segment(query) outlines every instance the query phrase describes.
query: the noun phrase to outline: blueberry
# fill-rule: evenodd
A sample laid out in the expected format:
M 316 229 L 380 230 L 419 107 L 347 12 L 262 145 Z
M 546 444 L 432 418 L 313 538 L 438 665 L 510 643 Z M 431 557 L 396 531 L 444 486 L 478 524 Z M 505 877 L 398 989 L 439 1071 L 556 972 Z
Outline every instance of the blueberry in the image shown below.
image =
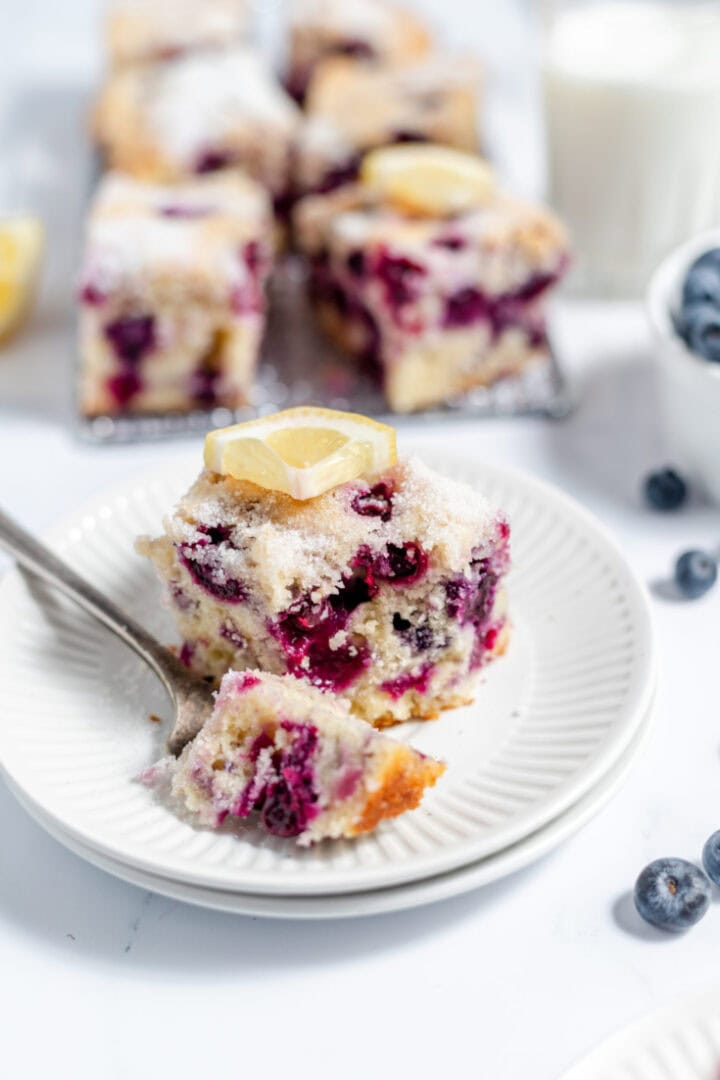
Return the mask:
M 122 408 L 127 405 L 130 400 L 142 390 L 143 384 L 142 380 L 136 372 L 131 369 L 110 377 L 107 381 L 107 388 L 109 393 L 116 403 Z
M 426 267 L 421 264 L 403 256 L 394 256 L 383 249 L 378 257 L 374 272 L 384 285 L 388 304 L 393 310 L 414 302 L 418 299 L 421 280 L 427 273 Z
M 338 54 L 356 59 L 368 60 L 372 60 L 376 58 L 376 53 L 373 47 L 368 43 L 362 40 L 348 39 L 342 43 L 337 45 L 335 50 Z
M 690 269 L 684 283 L 682 297 L 683 308 L 688 308 L 700 303 L 720 304 L 720 266 L 696 265 Z
M 348 255 L 347 260 L 348 269 L 354 277 L 361 278 L 364 276 L 366 268 L 366 258 L 365 253 L 361 250 L 355 250 Z
M 405 585 L 412 583 L 420 579 L 426 572 L 428 565 L 428 556 L 419 544 L 411 541 L 405 543 L 401 546 L 391 543 L 387 544 L 385 553 L 378 556 L 374 565 L 374 570 L 377 576 L 394 584 L 401 583 Z
M 205 554 L 205 551 L 214 551 L 213 547 L 206 549 L 199 543 L 185 546 L 179 549 L 179 558 L 197 585 L 215 597 L 227 603 L 237 604 L 247 599 L 247 590 L 244 583 L 227 575 L 217 557 Z
M 293 787 L 283 780 L 278 780 L 272 785 L 268 787 L 261 814 L 262 821 L 267 831 L 276 836 L 283 838 L 298 836 L 306 828 L 307 822 L 304 812 L 304 807 Z
M 672 468 L 668 467 L 650 474 L 645 480 L 644 489 L 646 500 L 653 508 L 663 511 L 677 510 L 685 501 L 687 496 L 687 486 L 682 477 Z
M 720 363 L 720 305 L 706 302 L 695 304 L 683 310 L 678 323 L 678 329 L 691 351 L 708 361 Z
M 195 163 L 194 170 L 197 174 L 203 174 L 220 170 L 232 164 L 232 157 L 230 153 L 224 150 L 216 150 L 210 149 L 200 154 Z
M 443 325 L 448 328 L 456 328 L 469 326 L 482 320 L 487 320 L 490 315 L 490 305 L 487 297 L 479 290 L 473 287 L 466 287 L 454 293 L 447 299 L 443 319 Z
M 634 891 L 635 906 L 643 919 L 661 929 L 678 932 L 689 928 L 699 921 L 707 911 L 711 896 L 711 885 L 704 873 L 693 864 L 681 859 L 667 858 L 654 861 L 644 869 L 637 880 Z
M 351 505 L 354 512 L 362 516 L 379 517 L 384 523 L 392 518 L 393 504 L 393 488 L 385 482 L 380 482 L 370 489 L 356 494 Z
M 412 648 L 418 652 L 423 652 L 433 647 L 435 643 L 435 638 L 431 627 L 426 624 L 422 624 L 418 626 L 413 626 L 412 622 L 395 612 L 393 616 L 393 628 L 406 642 Z
M 720 885 L 720 831 L 717 831 L 708 839 L 703 849 L 702 859 L 705 870 L 708 876 L 715 884 Z
M 678 559 L 675 566 L 675 581 L 681 593 L 688 598 L 695 599 L 705 594 L 715 583 L 717 579 L 717 563 L 711 555 L 701 551 L 693 550 L 684 553 Z
M 146 354 L 156 347 L 156 330 L 154 317 L 150 315 L 122 316 L 107 325 L 104 330 L 105 336 L 112 346 L 118 358 L 128 364 L 133 365 L 142 360 Z

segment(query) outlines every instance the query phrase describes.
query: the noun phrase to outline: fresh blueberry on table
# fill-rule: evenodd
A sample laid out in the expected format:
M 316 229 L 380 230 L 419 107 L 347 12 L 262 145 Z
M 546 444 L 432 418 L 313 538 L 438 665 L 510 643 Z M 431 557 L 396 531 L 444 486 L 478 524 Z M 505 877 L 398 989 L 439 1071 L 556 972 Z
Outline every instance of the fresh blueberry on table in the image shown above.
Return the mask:
M 684 553 L 677 560 L 675 567 L 675 582 L 682 595 L 690 599 L 695 599 L 701 597 L 713 587 L 717 579 L 717 563 L 713 556 L 705 552 L 697 550 L 692 550 Z
M 706 872 L 711 881 L 717 885 L 720 885 L 720 831 L 717 831 L 708 839 L 703 849 L 702 861 Z
M 663 858 L 650 863 L 641 873 L 636 883 L 634 893 L 635 906 L 643 919 L 660 929 L 676 932 L 685 930 L 696 924 L 705 914 L 711 900 L 711 886 L 706 876 L 700 868 L 685 860 L 674 858 Z
M 651 474 L 645 479 L 644 489 L 646 500 L 655 510 L 670 511 L 678 509 L 685 501 L 687 497 L 687 486 L 684 480 L 674 469 L 667 467 Z

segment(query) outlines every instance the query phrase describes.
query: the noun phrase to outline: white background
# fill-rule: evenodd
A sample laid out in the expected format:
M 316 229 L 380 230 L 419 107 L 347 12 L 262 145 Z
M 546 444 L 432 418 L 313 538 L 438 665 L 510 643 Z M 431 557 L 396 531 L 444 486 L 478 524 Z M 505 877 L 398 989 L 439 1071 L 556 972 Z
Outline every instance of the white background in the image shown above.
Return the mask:
M 57 1077 L 78 1080 L 159 1077 L 323 1078 L 472 1076 L 490 1080 L 552 1080 L 609 1031 L 654 1006 L 719 980 L 720 909 L 684 938 L 663 938 L 642 928 L 628 913 L 627 892 L 645 862 L 664 853 L 696 858 L 707 834 L 720 826 L 720 724 L 718 714 L 719 591 L 695 605 L 653 599 L 662 677 L 652 741 L 618 797 L 589 827 L 540 864 L 496 886 L 415 912 L 352 922 L 280 923 L 212 914 L 141 892 L 91 868 L 44 835 L 0 784 L 0 1071 L 9 1080 Z M 42 305 L 29 332 L 0 356 L 0 504 L 37 531 L 105 486 L 172 453 L 172 447 L 91 448 L 75 442 L 69 427 L 70 355 L 66 325 L 77 255 L 77 217 L 88 173 L 82 119 L 99 66 L 96 4 L 89 0 L 4 0 L 0 58 L 0 188 L 8 208 L 28 204 L 45 215 L 50 233 Z M 664 457 L 653 388 L 653 357 L 641 306 L 564 303 L 558 314 L 558 346 L 581 394 L 581 405 L 569 421 L 459 422 L 436 433 L 468 454 L 522 466 L 558 484 L 595 511 L 620 540 L 636 572 L 648 583 L 662 579 L 678 549 L 720 544 L 720 513 L 700 505 L 669 519 L 647 513 L 638 497 L 639 479 Z M 498 159 L 515 186 L 534 191 L 539 181 L 537 114 L 527 14 L 512 2 L 427 0 L 423 7 L 442 13 L 456 42 L 479 45 L 491 58 L 494 94 L 491 121 Z M 272 0 L 259 6 L 270 22 L 283 8 Z

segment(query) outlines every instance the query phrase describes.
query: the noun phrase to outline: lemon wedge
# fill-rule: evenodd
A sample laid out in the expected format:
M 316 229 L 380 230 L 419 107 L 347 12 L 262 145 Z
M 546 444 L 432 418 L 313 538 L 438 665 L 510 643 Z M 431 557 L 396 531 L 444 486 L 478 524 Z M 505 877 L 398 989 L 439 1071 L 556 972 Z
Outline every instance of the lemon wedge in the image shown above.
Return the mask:
M 433 145 L 410 144 L 382 148 L 372 151 L 364 158 L 361 170 L 361 181 L 373 193 L 404 211 L 424 216 L 443 216 L 462 212 L 484 204 L 492 197 L 496 189 L 495 177 L 491 168 L 479 157 L 454 149 Z
M 307 406 L 290 409 L 273 415 L 211 432 L 206 436 L 204 459 L 207 468 L 217 473 L 253 483 L 266 489 L 281 492 L 303 502 L 366 473 L 375 473 L 392 466 L 397 460 L 395 429 L 360 415 Z
M 39 220 L 29 217 L 0 220 L 0 340 L 6 337 L 19 326 L 31 303 L 38 274 L 43 243 L 43 229 Z

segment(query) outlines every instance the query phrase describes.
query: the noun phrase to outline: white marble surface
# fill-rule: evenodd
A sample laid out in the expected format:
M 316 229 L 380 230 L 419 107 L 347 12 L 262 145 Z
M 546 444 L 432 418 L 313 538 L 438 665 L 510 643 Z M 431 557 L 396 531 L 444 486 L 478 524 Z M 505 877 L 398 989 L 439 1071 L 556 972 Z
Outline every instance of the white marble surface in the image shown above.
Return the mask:
M 608 1032 L 648 1009 L 715 982 L 720 933 L 717 907 L 688 937 L 659 939 L 628 917 L 626 893 L 644 862 L 661 854 L 697 857 L 705 837 L 720 825 L 717 655 L 720 591 L 693 606 L 653 599 L 662 671 L 653 738 L 620 794 L 586 830 L 538 865 L 498 885 L 419 911 L 346 923 L 275 923 L 214 914 L 146 894 L 86 865 L 40 831 L 0 784 L 0 1074 L 11 1080 L 229 1076 L 314 1078 L 478 1076 L 488 1080 L 554 1080 L 577 1057 Z M 67 309 L 75 258 L 74 228 L 85 168 L 79 125 L 96 69 L 93 0 L 5 0 L 0 56 L 0 184 L 7 201 L 32 204 L 46 215 L 50 231 L 48 270 L 40 309 L 29 332 L 0 356 L 0 504 L 37 531 L 110 483 L 173 452 L 172 447 L 93 448 L 77 444 L 69 431 Z M 557 484 L 591 508 L 618 537 L 638 574 L 649 583 L 663 577 L 678 548 L 720 545 L 720 512 L 700 505 L 667 520 L 645 512 L 637 496 L 640 475 L 664 458 L 653 393 L 653 359 L 642 313 L 635 305 L 568 305 L 558 314 L 560 352 L 581 393 L 581 407 L 563 424 L 531 420 L 457 424 L 434 433 L 472 454 L 525 467 Z M 458 41 L 492 35 L 495 64 L 517 65 L 525 54 L 522 13 L 515 5 L 425 2 L 446 14 Z M 504 138 L 502 154 L 517 182 L 534 186 L 532 137 L 524 115 L 514 111 L 496 128 Z M 506 106 L 528 104 L 529 80 L 515 82 L 504 74 L 499 96 Z M 271 1 L 258 6 L 271 18 L 282 6 Z M 513 149 L 512 131 L 530 132 Z

